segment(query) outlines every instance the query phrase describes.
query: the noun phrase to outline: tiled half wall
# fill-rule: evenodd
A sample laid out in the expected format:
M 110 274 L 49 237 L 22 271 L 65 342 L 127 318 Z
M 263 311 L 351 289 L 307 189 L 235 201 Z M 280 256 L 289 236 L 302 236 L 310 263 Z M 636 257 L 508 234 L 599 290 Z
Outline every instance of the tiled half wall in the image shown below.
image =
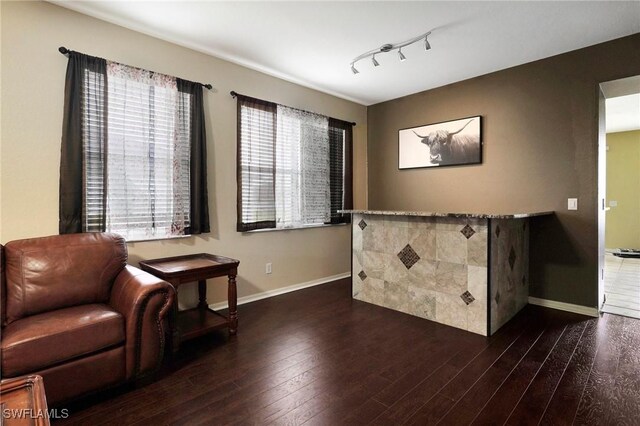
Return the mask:
M 528 293 L 528 232 L 527 219 L 487 219 L 417 216 L 393 216 L 354 214 L 352 222 L 353 247 L 352 280 L 353 298 L 484 335 L 494 332 L 526 304 Z

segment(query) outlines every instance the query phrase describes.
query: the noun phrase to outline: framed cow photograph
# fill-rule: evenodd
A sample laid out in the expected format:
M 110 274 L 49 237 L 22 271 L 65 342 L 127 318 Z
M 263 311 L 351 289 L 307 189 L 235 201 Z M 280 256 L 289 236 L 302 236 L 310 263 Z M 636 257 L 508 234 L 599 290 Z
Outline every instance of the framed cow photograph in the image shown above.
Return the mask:
M 404 169 L 461 165 L 478 164 L 482 162 L 482 149 L 481 116 L 475 116 L 455 120 L 399 130 L 399 169 Z

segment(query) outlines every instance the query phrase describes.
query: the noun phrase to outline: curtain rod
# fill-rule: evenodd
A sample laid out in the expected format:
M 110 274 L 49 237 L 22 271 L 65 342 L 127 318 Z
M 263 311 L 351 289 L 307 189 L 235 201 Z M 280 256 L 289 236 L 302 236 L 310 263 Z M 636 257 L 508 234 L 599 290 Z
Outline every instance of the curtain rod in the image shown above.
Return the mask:
M 230 91 L 230 95 L 234 98 L 235 98 L 240 95 L 241 96 L 249 97 L 249 96 L 238 94 L 238 93 L 234 91 Z M 350 122 L 343 120 L 339 119 L 335 119 L 341 121 L 342 121 L 346 123 L 353 125 L 351 126 L 356 126 L 356 122 Z M 309 112 L 315 114 L 319 114 L 314 112 L 303 110 L 300 111 Z
M 70 50 L 63 46 L 60 46 L 58 50 L 61 54 L 65 55 L 65 56 L 74 51 Z M 195 82 L 198 84 L 202 84 L 201 85 L 209 90 L 212 90 L 213 88 L 214 87 L 210 84 L 204 84 Z

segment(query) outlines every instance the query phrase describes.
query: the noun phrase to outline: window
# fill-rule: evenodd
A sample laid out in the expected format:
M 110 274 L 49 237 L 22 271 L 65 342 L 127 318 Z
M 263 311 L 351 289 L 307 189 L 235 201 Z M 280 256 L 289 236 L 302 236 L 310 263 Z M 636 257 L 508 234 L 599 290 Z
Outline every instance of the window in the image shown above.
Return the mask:
M 339 210 L 351 207 L 351 162 L 352 124 L 320 115 L 237 94 L 238 100 L 238 231 L 247 231 L 270 228 L 283 229 L 348 222 L 348 216 L 340 214 Z
M 61 233 L 103 231 L 118 233 L 128 240 L 143 240 L 174 237 L 209 231 L 206 189 L 206 165 L 203 173 L 201 168 L 204 149 L 204 128 L 201 134 L 194 124 L 203 114 L 193 96 L 198 91 L 202 92 L 201 85 L 161 74 L 95 58 L 88 57 L 89 66 L 80 66 L 71 83 L 67 74 L 67 84 L 80 85 L 78 93 L 72 100 L 65 99 L 65 127 L 77 124 L 69 121 L 67 116 L 76 113 L 79 118 L 79 142 L 68 134 L 63 135 L 63 155 L 61 167 Z M 64 189 L 75 186 L 81 188 L 80 215 L 73 211 L 68 215 L 81 226 L 70 226 L 64 223 Z M 65 156 L 65 145 L 79 145 L 81 154 L 81 181 L 70 181 L 65 173 L 73 159 Z M 194 191 L 194 180 L 201 186 Z M 194 215 L 197 228 L 193 229 Z

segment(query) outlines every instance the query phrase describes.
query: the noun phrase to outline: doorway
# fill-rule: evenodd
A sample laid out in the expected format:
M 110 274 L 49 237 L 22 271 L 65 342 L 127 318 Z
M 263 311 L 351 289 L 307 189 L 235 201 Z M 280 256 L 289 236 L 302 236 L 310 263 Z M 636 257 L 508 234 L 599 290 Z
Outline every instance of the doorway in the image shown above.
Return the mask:
M 600 311 L 640 319 L 640 75 L 601 84 L 599 168 L 599 194 L 601 201 L 599 207 L 599 220 L 601 272 L 599 290 Z

